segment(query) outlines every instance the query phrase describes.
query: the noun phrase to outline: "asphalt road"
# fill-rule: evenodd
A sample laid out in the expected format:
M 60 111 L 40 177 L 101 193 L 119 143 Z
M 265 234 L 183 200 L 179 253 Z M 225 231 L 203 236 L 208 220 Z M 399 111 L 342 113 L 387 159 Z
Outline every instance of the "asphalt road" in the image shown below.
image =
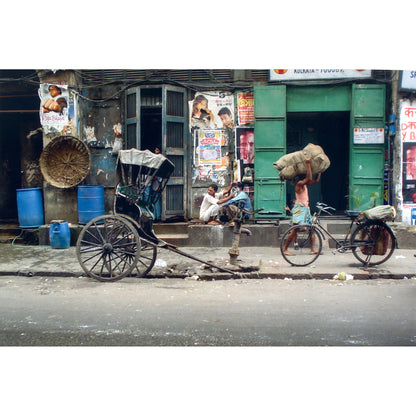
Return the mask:
M 127 278 L 115 283 L 102 283 L 88 278 L 0 276 L 0 345 L 5 346 L 412 346 L 416 345 L 416 279 L 390 280 L 386 279 L 337 281 L 333 280 L 281 280 L 269 279 L 205 281 L 178 279 L 141 279 Z

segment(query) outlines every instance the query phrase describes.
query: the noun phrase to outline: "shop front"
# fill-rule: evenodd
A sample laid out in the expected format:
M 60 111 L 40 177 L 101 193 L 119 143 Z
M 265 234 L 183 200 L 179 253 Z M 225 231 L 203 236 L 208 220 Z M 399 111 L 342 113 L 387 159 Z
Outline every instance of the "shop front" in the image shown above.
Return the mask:
M 399 82 L 398 119 L 398 137 L 397 144 L 401 162 L 397 167 L 396 172 L 399 178 L 398 182 L 399 184 L 398 210 L 402 215 L 403 222 L 413 225 L 416 225 L 416 101 L 413 96 L 416 90 L 416 71 L 402 71 Z
M 331 165 L 322 176 L 320 183 L 310 189 L 311 208 L 319 201 L 332 206 L 340 213 L 347 209 L 366 209 L 376 204 L 383 204 L 384 173 L 386 144 L 384 131 L 385 121 L 385 85 L 358 82 L 344 85 L 271 85 L 254 87 L 255 117 L 255 145 L 254 190 L 255 208 L 263 207 L 266 213 L 262 217 L 279 218 L 278 212 L 285 212 L 284 207 L 294 199 L 294 187 L 292 183 L 280 181 L 277 170 L 273 166 L 273 162 L 288 153 L 303 149 L 310 142 L 321 146 L 331 161 Z

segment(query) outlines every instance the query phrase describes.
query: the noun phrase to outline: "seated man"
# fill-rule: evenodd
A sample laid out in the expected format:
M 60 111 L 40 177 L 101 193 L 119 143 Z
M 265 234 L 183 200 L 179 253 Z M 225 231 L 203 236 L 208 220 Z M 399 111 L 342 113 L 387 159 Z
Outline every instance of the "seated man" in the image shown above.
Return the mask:
M 233 198 L 224 203 L 227 211 L 227 214 L 230 220 L 230 226 L 235 225 L 234 221 L 238 216 L 242 207 L 246 210 L 251 211 L 251 203 L 249 198 L 247 194 L 243 190 L 244 185 L 240 182 L 237 182 L 235 188 L 235 192 Z M 248 219 L 250 214 L 244 214 L 244 218 Z
M 201 205 L 200 210 L 200 214 L 199 218 L 206 223 L 210 225 L 216 225 L 221 223 L 217 218 L 219 211 L 219 206 L 233 197 L 233 194 L 230 193 L 233 183 L 232 183 L 222 192 L 217 193 L 219 187 L 215 184 L 211 184 L 208 188 Z

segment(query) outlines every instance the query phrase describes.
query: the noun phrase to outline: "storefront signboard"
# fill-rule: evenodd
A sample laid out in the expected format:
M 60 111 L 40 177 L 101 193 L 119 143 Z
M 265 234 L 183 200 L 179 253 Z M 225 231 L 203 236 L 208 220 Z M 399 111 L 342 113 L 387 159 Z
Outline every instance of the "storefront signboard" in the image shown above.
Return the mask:
M 354 127 L 354 144 L 384 144 L 384 128 L 378 127 L 371 128 L 365 127 Z
M 412 91 L 416 91 L 416 70 L 411 70 L 407 71 L 401 71 L 400 84 L 400 88 L 401 90 Z
M 300 80 L 329 79 L 352 78 L 371 78 L 371 70 L 355 69 L 271 69 L 269 76 L 271 81 Z

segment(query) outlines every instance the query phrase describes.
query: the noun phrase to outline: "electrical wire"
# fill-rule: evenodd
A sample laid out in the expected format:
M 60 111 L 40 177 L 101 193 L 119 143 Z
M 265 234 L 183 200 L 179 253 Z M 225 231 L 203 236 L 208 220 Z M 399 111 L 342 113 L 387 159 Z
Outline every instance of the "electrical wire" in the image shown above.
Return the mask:
M 232 94 L 236 91 L 246 92 L 252 90 L 253 80 L 239 80 L 228 82 L 219 80 L 214 71 L 205 69 L 199 70 L 183 70 L 186 71 L 200 71 L 208 74 L 209 80 L 197 82 L 195 81 L 179 81 L 170 79 L 169 73 L 176 70 L 113 70 L 120 73 L 120 76 L 112 76 L 108 74 L 109 70 L 102 70 L 102 75 L 97 75 L 96 71 L 82 70 L 72 70 L 81 83 L 79 89 L 74 86 L 68 86 L 68 89 L 75 95 L 83 100 L 94 103 L 102 103 L 120 98 L 121 94 L 131 88 L 146 85 L 166 84 L 177 86 L 188 89 L 194 92 L 204 91 L 208 96 L 210 91 L 215 92 L 219 90 L 222 92 Z M 272 84 L 280 84 L 296 86 L 317 85 L 337 85 L 348 84 L 357 80 L 352 78 L 350 79 L 333 80 L 299 81 L 275 82 Z M 86 96 L 81 92 L 91 89 L 110 87 L 122 87 L 114 93 L 106 97 L 98 99 L 93 99 Z M 32 74 L 15 78 L 6 77 L 0 78 L 0 82 L 25 82 L 31 84 L 38 85 L 42 84 L 36 71 Z M 388 83 L 392 78 L 395 71 L 382 70 L 377 71 L 373 71 L 372 79 L 379 82 Z M 382 71 L 384 74 L 377 74 Z M 210 82 L 209 86 L 206 82 Z M 136 73 L 143 72 L 143 74 Z M 212 96 L 217 95 L 213 93 Z

